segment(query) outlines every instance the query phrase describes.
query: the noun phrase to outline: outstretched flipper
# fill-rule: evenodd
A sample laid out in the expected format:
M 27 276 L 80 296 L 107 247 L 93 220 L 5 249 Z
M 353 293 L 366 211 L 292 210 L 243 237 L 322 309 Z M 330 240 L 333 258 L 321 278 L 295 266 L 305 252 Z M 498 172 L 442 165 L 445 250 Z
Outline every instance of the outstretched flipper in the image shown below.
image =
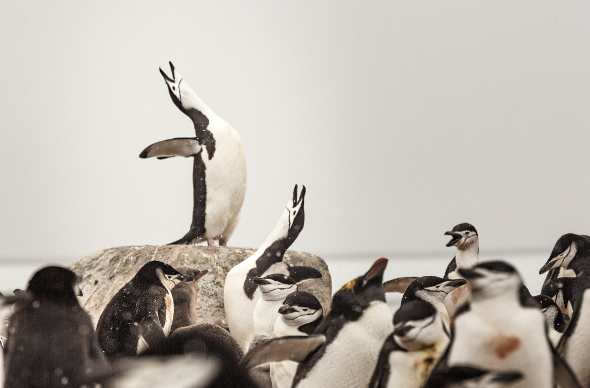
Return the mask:
M 404 293 L 408 287 L 414 280 L 418 279 L 418 277 L 401 277 L 397 278 L 384 282 L 383 286 L 386 293 Z
M 144 342 L 147 348 L 149 348 L 162 343 L 166 340 L 166 336 L 161 326 L 157 320 L 153 317 L 147 317 L 141 322 L 140 327 L 140 341 Z
M 165 140 L 153 144 L 144 149 L 139 156 L 141 158 L 146 158 L 157 157 L 158 159 L 162 159 L 179 156 L 182 157 L 188 157 L 195 156 L 202 151 L 201 146 L 196 138 L 175 138 L 173 139 Z
M 265 342 L 251 349 L 245 356 L 241 364 L 247 368 L 252 368 L 256 366 L 266 364 L 272 362 L 278 362 L 288 360 L 299 362 L 303 361 L 327 341 L 325 335 L 311 335 L 309 336 L 290 336 L 275 338 Z

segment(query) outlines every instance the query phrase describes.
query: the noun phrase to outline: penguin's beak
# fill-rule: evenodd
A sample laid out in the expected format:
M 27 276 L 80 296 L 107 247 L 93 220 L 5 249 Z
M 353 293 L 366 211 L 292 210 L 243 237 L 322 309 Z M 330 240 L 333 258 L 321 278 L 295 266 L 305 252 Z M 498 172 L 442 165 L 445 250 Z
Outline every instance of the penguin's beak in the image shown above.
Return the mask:
M 478 278 L 484 277 L 485 276 L 478 272 L 473 269 L 463 268 L 459 268 L 458 271 L 461 276 L 468 280 Z
M 396 328 L 395 329 L 393 333 L 396 336 L 400 337 L 404 337 L 408 332 L 414 328 L 414 326 L 410 325 L 401 325 Z
M 296 312 L 296 310 L 292 307 L 288 305 L 284 305 L 279 308 L 278 312 L 283 315 Z
M 193 281 L 193 277 L 187 275 L 179 274 L 173 275 L 169 278 L 173 279 L 186 282 L 190 282 Z
M 554 258 L 556 259 L 549 260 L 540 270 L 539 273 L 540 275 L 554 268 L 559 267 L 561 263 L 558 264 L 558 258 Z
M 446 247 L 450 247 L 456 245 L 463 237 L 462 235 L 456 232 L 451 231 L 447 231 L 444 235 L 448 235 L 452 236 L 452 238 L 446 245 Z
M 450 281 L 445 285 L 453 288 L 457 288 L 467 284 L 467 281 L 465 279 L 457 279 Z
M 208 270 L 202 270 L 200 271 L 197 272 L 199 273 L 193 274 L 193 281 L 195 282 L 201 278 L 208 273 Z
M 257 277 L 256 277 L 252 279 L 257 285 L 266 285 L 271 283 L 267 280 L 263 278 Z
M 299 203 L 303 201 L 305 196 L 306 190 L 305 186 L 302 185 L 302 189 L 298 199 L 297 197 L 298 185 L 295 185 L 293 195 L 293 207 L 296 207 Z

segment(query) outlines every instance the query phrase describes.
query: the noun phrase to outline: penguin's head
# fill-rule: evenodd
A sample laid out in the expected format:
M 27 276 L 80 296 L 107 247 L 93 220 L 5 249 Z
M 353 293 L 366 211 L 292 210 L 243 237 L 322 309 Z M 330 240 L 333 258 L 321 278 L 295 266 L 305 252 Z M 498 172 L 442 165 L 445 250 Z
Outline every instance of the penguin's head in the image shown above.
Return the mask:
M 304 291 L 296 291 L 287 296 L 283 304 L 278 311 L 281 314 L 283 322 L 290 326 L 294 326 L 298 327 L 315 321 L 323 316 L 323 309 L 318 299 L 313 295 Z
M 561 311 L 553 299 L 545 295 L 538 295 L 533 298 L 541 305 L 541 310 L 543 313 L 547 323 L 549 326 L 553 327 L 556 320 L 560 321 L 564 319 L 563 318 Z
M 373 301 L 381 301 L 385 302 L 385 292 L 383 286 L 383 274 L 387 266 L 388 259 L 384 258 L 379 258 L 371 267 L 368 272 L 347 283 L 337 292 L 333 295 L 331 303 L 330 314 L 337 313 L 350 320 L 355 320 L 361 317 L 364 311 Z
M 414 300 L 407 303 L 403 303 L 395 314 L 393 320 L 394 328 L 393 337 L 397 344 L 408 351 L 421 350 L 434 344 L 444 332 L 443 324 L 439 314 L 435 307 L 431 304 L 422 300 Z
M 518 382 L 523 378 L 523 374 L 517 371 L 494 371 L 481 369 L 466 365 L 454 365 L 435 373 L 440 376 L 432 376 L 442 380 L 440 385 L 447 387 L 492 388 L 506 388 Z
M 265 300 L 278 300 L 286 298 L 290 294 L 297 291 L 297 284 L 292 278 L 286 275 L 274 273 L 263 277 L 256 277 L 252 280 L 258 285 L 261 292 L 261 297 Z
M 473 246 L 473 244 L 478 244 L 478 235 L 477 231 L 474 226 L 468 223 L 462 223 L 457 225 L 450 231 L 445 232 L 445 235 L 449 235 L 453 238 L 445 245 L 448 247 L 455 246 L 459 249 L 464 250 L 468 248 Z
M 414 295 L 423 300 L 430 301 L 442 301 L 446 296 L 449 293 L 455 289 L 467 283 L 467 281 L 463 279 L 455 279 L 453 280 L 445 279 L 435 276 L 425 276 L 415 280 L 409 285 L 404 294 L 402 301 L 411 299 Z
M 194 279 L 190 276 L 184 275 L 168 264 L 154 260 L 147 263 L 138 271 L 133 280 L 141 284 L 157 285 L 160 284 L 168 290 L 170 290 L 175 287 L 176 282 L 181 281 L 189 282 Z
M 36 297 L 42 298 L 45 297 L 50 298 L 54 297 L 61 298 L 75 298 L 77 296 L 82 296 L 82 291 L 78 288 L 78 284 L 81 279 L 72 270 L 57 266 L 48 266 L 37 271 L 29 281 L 27 291 L 31 293 Z
M 286 206 L 283 216 L 285 220 L 285 224 L 287 227 L 287 233 L 286 233 L 289 247 L 294 242 L 303 228 L 305 219 L 304 204 L 304 199 L 306 191 L 305 185 L 304 187 L 303 185 L 301 191 L 298 197 L 298 185 L 295 185 L 293 192 L 293 197 L 289 201 Z
M 175 306 L 188 305 L 192 301 L 197 299 L 198 293 L 196 285 L 196 281 L 208 273 L 208 270 L 197 270 L 192 268 L 186 267 L 177 267 L 178 271 L 192 277 L 193 281 L 182 281 L 177 283 L 171 290 Z
M 522 285 L 521 277 L 513 266 L 503 261 L 490 261 L 480 263 L 472 268 L 458 268 L 459 274 L 465 278 L 469 284 L 473 298 L 489 297 L 509 292 L 519 293 Z
M 569 233 L 560 237 L 555 244 L 550 256 L 544 266 L 540 269 L 539 274 L 542 274 L 554 268 L 562 267 L 567 269 L 571 261 L 576 257 L 580 247 L 587 248 L 588 243 L 585 238 L 585 236 L 581 236 L 573 233 Z
M 169 77 L 161 68 L 159 69 L 165 81 L 169 91 L 169 93 L 175 105 L 184 113 L 188 114 L 190 109 L 196 109 L 195 107 L 199 105 L 199 101 L 198 98 L 194 92 L 175 68 L 171 61 L 169 62 L 171 70 L 172 77 Z

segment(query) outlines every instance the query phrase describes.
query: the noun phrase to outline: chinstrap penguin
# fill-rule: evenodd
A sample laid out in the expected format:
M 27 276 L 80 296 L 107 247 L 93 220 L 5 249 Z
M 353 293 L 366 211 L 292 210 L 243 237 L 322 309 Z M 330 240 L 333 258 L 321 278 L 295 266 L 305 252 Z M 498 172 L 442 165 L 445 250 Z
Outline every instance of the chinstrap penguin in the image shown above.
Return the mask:
M 501 261 L 491 261 L 478 264 L 472 268 L 458 268 L 459 274 L 469 282 L 471 293 L 471 302 L 459 311 L 454 322 L 451 342 L 444 357 L 437 367 L 437 372 L 443 366 L 465 365 L 496 370 L 514 370 L 523 374 L 523 379 L 516 383 L 513 387 L 553 387 L 554 380 L 564 387 L 579 386 L 567 364 L 556 353 L 547 336 L 545 320 L 537 302 L 533 299 L 525 288 L 517 271 L 508 263 Z
M 545 287 L 549 281 L 561 277 L 573 277 L 583 275 L 590 276 L 590 237 L 585 235 L 580 235 L 569 233 L 560 237 L 555 244 L 549 258 L 539 272 L 539 274 L 548 273 L 544 282 L 543 287 Z
M 160 72 L 164 78 L 170 95 L 175 105 L 193 121 L 196 138 L 176 138 L 158 142 L 149 146 L 141 152 L 140 158 L 156 157 L 162 159 L 176 156 L 193 157 L 193 208 L 192 221 L 189 231 L 185 236 L 170 244 L 192 244 L 205 241 L 210 245 L 214 245 L 214 240 L 218 240 L 220 245 L 226 245 L 238 223 L 241 209 L 246 191 L 246 162 L 240 138 L 236 130 L 204 104 L 170 62 L 172 76 L 170 77 L 160 68 Z
M 10 322 L 6 347 L 3 352 L 5 356 L 5 388 L 40 387 L 79 387 L 90 382 L 92 374 L 108 365 L 97 342 L 93 325 L 90 317 L 80 305 L 77 299 L 79 292 L 77 286 L 78 278 L 74 272 L 62 267 L 50 266 L 37 271 L 30 280 L 26 291 L 16 296 L 19 300 Z
M 449 342 L 449 335 L 443 324 L 443 321 L 438 311 L 432 304 L 419 299 L 415 299 L 401 305 L 393 318 L 394 330 L 384 343 L 369 387 L 380 388 L 422 388 L 430 372 L 446 348 Z
M 478 233 L 474 226 L 468 223 L 457 224 L 451 231 L 445 232 L 445 235 L 449 235 L 453 238 L 446 244 L 447 248 L 453 246 L 457 247 L 457 251 L 456 255 L 449 264 L 445 272 L 444 279 L 456 279 L 461 277 L 457 272 L 457 268 L 470 268 L 479 263 L 479 246 Z
M 555 300 L 556 304 L 561 310 L 565 314 L 569 317 L 572 317 L 574 310 L 574 301 L 579 299 L 581 295 L 590 284 L 590 276 L 578 276 L 574 277 L 562 277 L 551 280 L 543 287 L 541 294 L 545 295 Z
M 159 261 L 150 261 L 144 265 L 130 281 L 119 290 L 106 306 L 98 321 L 97 328 L 98 340 L 106 356 L 110 360 L 125 356 L 132 356 L 148 348 L 150 344 L 160 342 L 169 335 L 172 324 L 174 312 L 174 302 L 170 291 L 174 286 L 173 280 L 182 281 L 191 281 L 192 277 L 183 275 L 171 266 Z
M 224 289 L 224 302 L 226 318 L 231 334 L 241 345 L 242 349 L 247 349 L 254 336 L 253 319 L 253 311 L 260 294 L 257 284 L 252 280 L 256 277 L 261 277 L 274 273 L 280 273 L 290 276 L 298 283 L 306 279 L 321 278 L 321 273 L 314 268 L 303 266 L 290 266 L 282 261 L 287 250 L 295 240 L 303 228 L 305 217 L 304 208 L 305 186 L 303 186 L 300 194 L 298 196 L 298 188 L 295 184 L 292 197 L 287 204 L 275 228 L 256 252 L 242 262 L 233 267 L 227 274 Z
M 562 312 L 553 299 L 545 295 L 538 295 L 534 297 L 540 305 L 545 318 L 549 337 L 553 346 L 556 347 L 567 325 L 567 322 Z
M 267 363 L 288 360 L 299 362 L 292 388 L 303 388 L 318 387 L 331 388 L 362 387 L 368 385 L 376 365 L 380 350 L 386 338 L 393 330 L 392 315 L 385 301 L 385 295 L 382 283 L 383 273 L 387 265 L 387 259 L 382 259 L 376 261 L 367 273 L 345 284 L 332 298 L 330 311 L 312 335 L 306 337 L 294 336 L 275 338 L 263 343 L 249 352 L 244 359 L 244 364 L 250 367 Z

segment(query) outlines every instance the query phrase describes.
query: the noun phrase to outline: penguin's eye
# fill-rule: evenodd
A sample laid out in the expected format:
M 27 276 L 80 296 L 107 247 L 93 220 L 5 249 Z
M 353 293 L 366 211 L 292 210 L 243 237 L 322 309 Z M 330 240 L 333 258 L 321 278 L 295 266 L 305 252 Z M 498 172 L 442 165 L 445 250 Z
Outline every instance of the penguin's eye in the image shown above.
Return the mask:
M 293 215 L 296 215 L 296 211 L 293 211 Z
M 175 86 L 172 86 L 172 89 L 175 90 Z

